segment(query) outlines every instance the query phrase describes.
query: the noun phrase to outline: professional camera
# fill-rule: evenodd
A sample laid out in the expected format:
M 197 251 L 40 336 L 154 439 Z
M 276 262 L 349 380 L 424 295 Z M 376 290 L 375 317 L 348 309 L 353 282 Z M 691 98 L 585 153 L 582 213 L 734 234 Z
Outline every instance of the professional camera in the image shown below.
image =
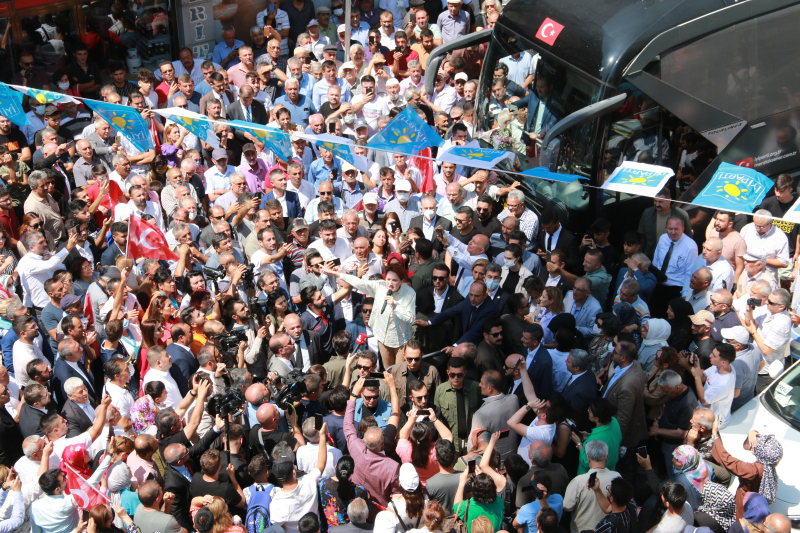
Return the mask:
M 207 400 L 207 411 L 213 418 L 218 414 L 224 419 L 229 414 L 233 414 L 237 417 L 237 412 L 241 410 L 246 400 L 244 395 L 240 390 L 232 388 L 228 388 L 222 396 L 213 396 Z
M 207 279 L 212 280 L 218 280 L 224 278 L 226 275 L 225 269 L 221 266 L 217 268 L 206 267 L 204 266 L 202 270 L 203 274 Z
M 283 410 L 287 410 L 295 402 L 300 401 L 307 391 L 304 380 L 307 375 L 298 370 L 292 370 L 286 378 L 277 378 L 285 385 L 280 390 L 276 390 L 271 386 L 272 397 L 275 404 Z
M 212 338 L 218 342 L 221 352 L 226 355 L 234 355 L 238 353 L 238 348 L 239 342 L 248 340 L 245 329 L 235 329 L 228 332 L 215 335 Z
M 260 299 L 256 297 L 252 297 L 248 299 L 248 306 L 250 309 L 257 317 L 262 318 L 266 315 L 266 307 L 269 300 L 267 299 Z M 258 320 L 256 325 L 260 326 L 262 322 Z
M 249 264 L 246 270 L 242 276 L 242 281 L 243 279 L 246 288 L 255 288 L 254 264 Z

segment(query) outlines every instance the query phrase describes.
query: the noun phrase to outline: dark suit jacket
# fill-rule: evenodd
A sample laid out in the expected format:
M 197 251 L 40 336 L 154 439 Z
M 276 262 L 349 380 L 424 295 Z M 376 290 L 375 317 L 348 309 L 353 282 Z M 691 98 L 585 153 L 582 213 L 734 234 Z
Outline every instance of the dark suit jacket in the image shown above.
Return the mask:
M 89 393 L 90 401 L 96 404 L 98 397 L 99 390 L 95 389 L 96 385 L 93 381 L 88 381 L 68 364 L 65 360 L 59 358 L 56 362 L 53 368 L 53 376 L 51 380 L 52 389 L 57 396 L 58 406 L 63 406 L 67 401 L 67 396 L 63 386 L 67 379 L 73 377 L 77 377 L 81 379 L 87 387 Z
M 576 235 L 562 226 L 561 231 L 556 242 L 551 244 L 551 250 L 558 249 L 562 251 L 566 254 L 565 261 L 567 270 L 571 272 L 578 272 L 581 261 L 579 257 L 578 248 L 579 243 Z M 540 231 L 537 238 L 537 250 L 546 250 L 546 239 L 547 235 L 545 231 Z M 547 276 L 548 273 L 546 269 L 541 269 L 544 271 L 542 275 Z
M 544 399 L 548 398 L 553 393 L 552 370 L 553 366 L 551 354 L 541 343 L 538 348 L 533 361 L 527 370 L 535 391 L 537 397 Z
M 304 330 L 303 333 L 309 354 L 311 364 L 324 364 L 330 358 L 323 353 L 322 343 L 319 332 L 314 331 L 310 331 Z M 294 367 L 298 366 L 298 362 L 293 360 Z
M 462 335 L 455 343 L 470 342 L 478 345 L 483 339 L 481 330 L 482 324 L 484 319 L 492 316 L 501 316 L 494 302 L 490 301 L 488 298 L 479 306 L 470 322 L 470 317 L 473 307 L 470 300 L 465 300 L 453 307 L 436 315 L 431 320 L 431 326 L 436 326 L 454 317 L 460 316 L 462 324 Z
M 251 116 L 250 123 L 259 124 L 267 124 L 269 121 L 269 115 L 264 106 L 260 101 L 254 99 L 251 104 Z M 237 120 L 246 121 L 246 117 L 242 106 L 241 101 L 237 100 L 229 105 L 226 109 L 226 118 L 229 120 Z M 244 131 L 239 129 L 234 129 L 234 136 L 244 143 L 249 142 L 244 135 Z
M 10 467 L 12 467 L 19 458 L 23 456 L 22 446 L 23 438 L 18 425 L 10 414 L 5 408 L 0 408 L 0 434 L 2 434 L 2 438 L 0 438 L 0 464 Z
M 345 330 L 348 325 L 340 306 L 337 303 L 334 308 L 335 331 Z M 361 310 L 364 298 L 363 294 L 352 291 L 351 295 L 354 319 L 361 317 Z
M 450 232 L 452 228 L 452 223 L 448 219 L 438 216 L 434 220 L 435 226 L 441 225 L 445 232 Z M 416 227 L 422 229 L 423 227 L 424 217 L 421 215 L 412 218 L 408 227 Z M 433 249 L 440 253 L 444 250 L 442 243 L 434 238 L 433 241 Z
M 67 399 L 61 411 L 61 415 L 67 420 L 68 428 L 67 438 L 75 437 L 86 431 L 93 426 L 93 422 L 79 406 L 72 399 Z M 94 409 L 94 405 L 90 400 L 90 404 Z
M 638 361 L 633 361 L 630 368 L 610 386 L 606 385 L 607 392 L 604 397 L 617 408 L 617 417 L 622 433 L 622 445 L 630 448 L 637 445 L 648 437 L 648 434 L 643 396 L 645 381 L 643 369 Z
M 26 438 L 31 435 L 37 435 L 44 438 L 44 433 L 40 427 L 40 419 L 46 414 L 26 403 L 23 403 L 20 409 L 19 425 L 23 438 Z M 52 401 L 48 406 L 52 405 Z
M 426 351 L 436 351 L 453 344 L 458 337 L 461 326 L 460 316 L 455 316 L 444 322 L 443 327 L 437 328 L 417 328 L 416 338 L 425 344 Z M 434 293 L 434 286 L 429 286 L 419 290 L 417 294 L 417 312 L 427 317 L 437 316 L 432 312 L 435 308 Z M 450 286 L 444 299 L 441 310 L 443 312 L 461 303 L 465 298 L 454 288 Z
M 493 302 L 498 311 L 498 316 L 509 313 L 507 305 L 508 299 L 510 295 L 501 288 L 499 288 L 496 293 L 493 299 Z
M 199 114 L 206 114 L 206 107 L 209 99 L 214 98 L 213 92 L 210 91 L 200 99 L 199 106 Z M 235 102 L 236 98 L 231 90 L 226 90 L 225 93 L 227 95 L 230 102 Z M 226 112 L 226 108 L 223 100 L 221 108 L 221 118 L 227 118 Z
M 588 409 L 591 401 L 595 399 L 597 395 L 597 383 L 592 371 L 587 371 L 576 379 L 562 390 L 563 397 L 574 411 L 578 418 L 575 422 L 581 430 L 589 428 Z
M 166 347 L 166 351 L 172 358 L 172 368 L 176 368 L 180 371 L 178 373 L 181 380 L 175 379 L 180 389 L 182 384 L 187 387 L 187 391 L 181 393 L 185 395 L 188 391 L 188 385 L 191 375 L 197 372 L 199 365 L 193 353 L 187 348 L 172 343 Z M 170 374 L 175 377 L 171 371 Z
M 173 493 L 175 496 L 171 509 L 171 515 L 175 518 L 179 525 L 188 531 L 192 531 L 194 527 L 190 512 L 191 497 L 189 493 L 189 488 L 190 482 L 171 466 L 167 464 L 164 473 L 164 491 Z M 200 457 L 211 445 L 218 436 L 216 432 L 212 430 L 206 433 L 197 443 L 188 449 L 189 459 L 188 463 L 195 472 L 199 472 L 199 461 Z
M 301 207 L 298 194 L 292 191 L 285 191 L 288 217 L 290 219 L 300 217 L 302 213 L 302 207 Z M 265 209 L 265 205 L 268 200 L 275 199 L 275 194 L 271 190 L 269 193 L 263 196 L 260 209 Z

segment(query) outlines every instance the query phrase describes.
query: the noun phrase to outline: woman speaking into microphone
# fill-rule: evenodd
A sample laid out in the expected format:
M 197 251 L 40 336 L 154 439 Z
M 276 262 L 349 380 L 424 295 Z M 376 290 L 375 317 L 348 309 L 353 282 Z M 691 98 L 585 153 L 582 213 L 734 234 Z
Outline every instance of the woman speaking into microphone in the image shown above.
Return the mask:
M 412 338 L 412 327 L 415 316 L 416 302 L 416 293 L 412 288 L 404 283 L 408 274 L 401 264 L 390 261 L 385 270 L 384 280 L 363 280 L 355 276 L 341 273 L 335 270 L 322 267 L 322 271 L 326 274 L 339 277 L 345 282 L 365 294 L 374 298 L 373 311 L 369 319 L 368 325 L 372 330 L 379 344 L 380 353 L 384 369 L 394 364 L 398 350 L 408 340 Z

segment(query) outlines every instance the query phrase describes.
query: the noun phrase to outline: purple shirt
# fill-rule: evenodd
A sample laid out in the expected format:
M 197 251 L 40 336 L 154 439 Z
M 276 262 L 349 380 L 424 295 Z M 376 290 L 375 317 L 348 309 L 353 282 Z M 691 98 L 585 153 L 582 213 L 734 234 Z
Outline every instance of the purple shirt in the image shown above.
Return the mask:
M 242 161 L 237 170 L 244 175 L 249 189 L 251 193 L 263 192 L 264 188 L 265 180 L 267 173 L 267 163 L 260 158 L 255 159 L 259 168 L 254 172 L 244 156 L 242 156 Z

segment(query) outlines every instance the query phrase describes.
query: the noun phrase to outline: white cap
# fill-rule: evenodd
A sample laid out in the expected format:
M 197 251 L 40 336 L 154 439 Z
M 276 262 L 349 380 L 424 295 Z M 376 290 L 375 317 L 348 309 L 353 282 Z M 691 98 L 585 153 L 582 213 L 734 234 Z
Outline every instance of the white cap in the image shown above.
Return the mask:
M 459 80 L 468 81 L 468 76 L 463 72 L 459 72 L 461 73 L 456 74 L 454 78 L 454 79 L 458 81 Z
M 395 191 L 409 192 L 412 190 L 411 185 L 409 181 L 405 179 L 401 179 L 396 181 L 395 186 Z
M 343 33 L 346 31 L 346 27 L 344 24 L 340 24 L 337 29 L 337 33 Z
M 313 18 L 308 22 L 307 27 L 318 26 L 320 26 L 320 24 L 316 18 Z
M 405 463 L 400 467 L 398 479 L 401 486 L 406 492 L 414 492 L 420 486 L 420 478 L 414 466 L 410 463 Z
M 395 78 L 391 78 L 386 81 L 386 86 L 393 85 L 400 85 L 400 81 Z
M 356 67 L 353 61 L 348 61 L 344 63 L 343 63 L 338 72 L 338 77 L 343 77 L 344 70 L 349 69 L 356 70 Z
M 369 192 L 369 193 L 364 194 L 362 201 L 364 205 L 370 204 L 371 205 L 378 205 L 378 197 L 376 193 Z
M 724 328 L 719 331 L 723 339 L 731 339 L 736 341 L 737 343 L 745 345 L 749 344 L 750 340 L 750 334 L 746 328 L 742 326 L 736 326 L 729 328 Z

